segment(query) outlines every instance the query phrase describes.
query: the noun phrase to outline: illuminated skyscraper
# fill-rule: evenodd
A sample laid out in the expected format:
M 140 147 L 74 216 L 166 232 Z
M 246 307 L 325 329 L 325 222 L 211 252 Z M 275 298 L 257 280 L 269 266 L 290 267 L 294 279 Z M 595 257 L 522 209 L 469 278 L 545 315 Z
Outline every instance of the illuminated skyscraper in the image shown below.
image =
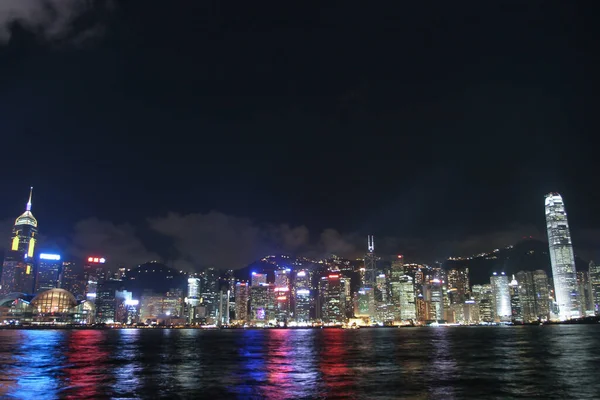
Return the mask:
M 200 279 L 196 277 L 190 276 L 188 279 L 187 302 L 191 307 L 197 307 L 200 302 Z
M 600 265 L 596 265 L 593 261 L 590 261 L 589 268 L 589 274 L 592 293 L 592 298 L 594 305 L 595 314 L 600 316 Z
M 79 301 L 84 299 L 86 285 L 83 277 L 83 273 L 77 266 L 74 262 L 66 261 L 62 263 L 62 270 L 60 280 L 60 287 L 68 291 L 74 295 Z
M 276 294 L 274 284 L 260 283 L 259 285 L 250 287 L 250 320 L 256 324 L 266 324 L 271 320 L 276 318 L 274 311 L 275 311 L 275 298 Z
M 39 261 L 35 285 L 35 292 L 37 293 L 59 287 L 59 283 L 62 264 L 60 255 L 56 254 L 41 253 L 39 256 Z
M 494 320 L 495 315 L 494 310 L 494 297 L 491 284 L 486 284 L 482 285 L 472 285 L 472 294 L 475 301 L 478 306 L 479 310 L 479 316 L 482 321 L 487 323 L 495 321 Z
M 522 308 L 520 298 L 519 284 L 514 275 L 513 274 L 512 280 L 509 284 L 509 290 L 511 310 L 512 320 L 514 321 L 523 322 Z
M 449 270 L 447 275 L 448 283 L 448 289 L 453 293 L 451 300 L 450 298 L 450 303 L 455 304 L 463 304 L 467 297 L 468 292 L 470 287 L 469 280 L 469 271 L 468 267 L 464 267 L 460 268 L 453 268 Z
M 415 293 L 413 281 L 411 277 L 406 275 L 400 278 L 399 287 L 399 309 L 400 319 L 404 321 L 408 320 L 412 320 L 416 319 L 415 297 Z
M 254 286 L 258 286 L 261 284 L 266 284 L 267 282 L 267 274 L 262 273 L 252 272 L 251 277 L 251 285 Z
M 565 320 L 580 317 L 580 308 L 579 297 L 574 256 L 569 228 L 564 203 L 562 197 L 557 193 L 551 193 L 546 195 L 545 200 L 545 212 L 549 247 L 555 291 L 555 295 L 558 308 L 558 316 L 560 320 Z
M 239 321 L 248 321 L 248 307 L 249 291 L 248 284 L 244 282 L 237 282 L 235 292 L 235 319 Z
M 310 293 L 310 273 L 304 269 L 296 272 L 294 287 L 294 319 L 298 322 L 308 322 L 310 319 L 311 297 Z
M 495 320 L 499 322 L 511 321 L 511 307 L 509 285 L 509 280 L 503 271 L 500 275 L 494 272 L 490 280 L 491 287 L 492 289 L 494 302 Z
M 538 316 L 536 312 L 536 295 L 532 271 L 519 271 L 516 275 L 516 279 L 518 283 L 519 295 L 519 299 L 521 306 L 521 313 L 525 323 L 537 320 Z
M 347 280 L 338 273 L 330 273 L 329 275 L 322 277 L 319 283 L 319 293 L 321 318 L 324 323 L 336 324 L 345 322 L 346 318 L 346 302 L 347 298 L 346 291 Z
M 31 188 L 28 202 L 27 203 L 25 212 L 16 219 L 12 234 L 11 250 L 20 252 L 22 254 L 27 258 L 33 259 L 35 246 L 37 240 L 38 228 L 37 221 L 31 212 L 32 200 L 32 188 Z
M 32 187 L 30 193 L 25 212 L 16 219 L 13 229 L 10 247 L 10 251 L 5 255 L 0 282 L 0 294 L 7 294 L 11 292 L 19 292 L 30 293 L 33 291 L 34 277 L 34 252 L 37 239 L 38 229 L 37 221 L 31 212 L 32 200 Z
M 374 251 L 374 238 L 371 234 L 368 237 L 368 251 L 366 255 L 364 260 L 365 276 L 365 282 L 362 284 L 366 287 L 375 288 L 376 286 L 377 266 L 377 260 Z

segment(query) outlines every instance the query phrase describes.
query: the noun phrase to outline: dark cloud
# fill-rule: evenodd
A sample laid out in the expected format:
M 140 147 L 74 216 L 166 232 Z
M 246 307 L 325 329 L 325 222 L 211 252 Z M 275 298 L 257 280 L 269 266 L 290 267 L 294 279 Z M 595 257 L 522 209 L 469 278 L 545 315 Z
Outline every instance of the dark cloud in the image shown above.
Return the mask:
M 139 238 L 135 229 L 129 224 L 115 224 L 111 222 L 99 220 L 95 218 L 79 221 L 74 228 L 72 238 L 69 245 L 68 251 L 71 256 L 81 259 L 83 259 L 90 255 L 96 255 L 106 257 L 110 266 L 131 266 L 143 263 L 152 260 L 161 260 L 158 254 L 148 250 Z
M 170 212 L 166 217 L 153 218 L 149 219 L 150 228 L 173 240 L 174 246 L 178 253 L 178 257 L 198 267 L 213 266 L 223 268 L 240 268 L 267 254 L 274 253 L 289 252 L 294 253 L 301 250 L 309 244 L 309 232 L 305 226 L 291 227 L 287 224 L 275 225 L 260 224 L 250 219 L 228 215 L 214 211 L 204 214 L 199 213 L 184 215 Z
M 103 32 L 103 26 L 98 17 L 103 14 L 99 12 L 113 10 L 115 3 L 111 0 L 1 0 L 0 5 L 0 42 L 10 40 L 15 24 L 26 30 L 34 33 L 44 40 L 53 41 L 60 41 L 67 40 L 79 43 Z

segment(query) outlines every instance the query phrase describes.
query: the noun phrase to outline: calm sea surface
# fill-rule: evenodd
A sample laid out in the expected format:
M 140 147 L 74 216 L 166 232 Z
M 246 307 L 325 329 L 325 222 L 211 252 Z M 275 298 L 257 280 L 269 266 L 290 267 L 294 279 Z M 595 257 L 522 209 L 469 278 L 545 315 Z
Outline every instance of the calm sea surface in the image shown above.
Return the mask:
M 211 331 L 189 330 L 160 330 L 0 331 L 0 398 L 16 399 L 91 398 L 259 398 L 276 399 L 299 398 L 411 398 L 415 399 L 514 398 L 600 398 L 600 325 L 574 326 L 407 328 L 403 329 L 319 330 L 237 330 Z

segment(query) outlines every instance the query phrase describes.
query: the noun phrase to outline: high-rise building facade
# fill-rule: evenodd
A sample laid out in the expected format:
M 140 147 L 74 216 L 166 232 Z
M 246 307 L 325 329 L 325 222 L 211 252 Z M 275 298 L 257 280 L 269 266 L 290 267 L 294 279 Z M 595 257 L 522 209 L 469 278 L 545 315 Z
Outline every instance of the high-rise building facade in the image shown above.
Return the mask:
M 25 212 L 17 218 L 14 225 L 12 234 L 11 249 L 13 251 L 17 251 L 25 256 L 25 258 L 33 259 L 35 249 L 35 245 L 37 241 L 38 227 L 37 221 L 31 212 L 32 202 L 32 188 L 31 188 L 28 202 L 27 203 Z
M 311 298 L 310 275 L 309 271 L 304 270 L 300 270 L 295 273 L 294 290 L 294 319 L 298 322 L 307 322 L 310 320 Z
M 247 282 L 237 282 L 235 289 L 235 319 L 239 321 L 248 321 L 248 311 L 249 289 Z
M 469 279 L 469 271 L 468 267 L 463 267 L 461 268 L 452 268 L 447 272 L 448 290 L 453 294 L 450 300 L 450 304 L 463 304 L 467 298 L 467 294 L 469 291 L 470 286 Z
M 37 293 L 59 287 L 60 283 L 61 270 L 62 268 L 61 256 L 58 254 L 41 253 L 39 257 L 36 280 L 35 281 L 35 292 Z
M 321 278 L 319 284 L 320 316 L 323 323 L 330 324 L 339 324 L 345 322 L 346 318 L 346 305 L 347 295 L 346 290 L 347 280 L 339 273 L 332 272 L 326 276 Z
M 266 284 L 267 282 L 267 274 L 263 273 L 252 272 L 251 277 L 251 285 L 254 286 L 258 286 L 261 284 Z
M 490 282 L 493 294 L 495 317 L 496 322 L 503 322 L 510 321 L 512 316 L 509 286 L 509 281 L 504 272 L 498 274 L 495 271 L 490 279 Z
M 551 193 L 546 195 L 545 200 L 545 207 L 546 223 L 556 300 L 558 308 L 558 317 L 561 321 L 580 317 L 580 306 L 576 272 L 575 262 L 567 216 L 564 203 L 562 197 L 557 193 Z
M 589 268 L 589 273 L 592 296 L 595 313 L 596 315 L 600 315 L 600 265 L 595 264 L 593 261 L 590 261 Z
M 400 277 L 398 288 L 399 303 L 398 303 L 400 320 L 404 321 L 411 320 L 415 320 L 416 318 L 415 291 L 414 287 L 413 280 L 410 276 L 405 275 L 405 276 Z
M 38 225 L 37 221 L 31 212 L 32 202 L 32 187 L 30 193 L 25 212 L 16 219 L 13 227 L 10 248 L 5 257 L 2 269 L 2 274 L 0 278 L 0 294 L 6 294 L 13 292 L 32 293 L 34 289 L 34 280 L 35 276 L 34 261 L 34 255 L 38 232 Z
M 275 299 L 276 293 L 274 284 L 260 283 L 259 285 L 250 287 L 250 312 L 249 319 L 255 324 L 268 324 L 270 320 L 275 319 Z
M 520 298 L 520 293 L 519 284 L 514 275 L 513 275 L 510 283 L 509 284 L 509 289 L 511 312 L 511 317 L 514 322 L 523 322 L 522 306 Z
M 62 268 L 60 280 L 60 287 L 68 291 L 74 295 L 76 299 L 80 300 L 84 300 L 85 290 L 85 283 L 82 272 L 74 262 L 68 261 L 64 261 L 62 264 Z

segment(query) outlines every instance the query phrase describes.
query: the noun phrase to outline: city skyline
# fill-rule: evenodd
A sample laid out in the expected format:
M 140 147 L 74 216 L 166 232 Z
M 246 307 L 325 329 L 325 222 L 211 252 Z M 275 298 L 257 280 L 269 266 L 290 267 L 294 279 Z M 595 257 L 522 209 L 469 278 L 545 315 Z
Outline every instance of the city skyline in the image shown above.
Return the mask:
M 330 259 L 313 260 L 270 255 L 244 269 L 247 276 L 236 274 L 233 269 L 206 268 L 200 272 L 189 273 L 152 261 L 131 268 L 126 266 L 108 267 L 106 255 L 91 254 L 80 262 L 54 254 L 36 251 L 39 236 L 38 223 L 32 212 L 32 186 L 24 212 L 14 220 L 9 250 L 4 256 L 0 277 L 0 316 L 4 316 L 3 324 L 78 324 L 157 325 L 236 327 L 274 327 L 345 326 L 353 330 L 363 326 L 417 326 L 446 324 L 463 325 L 525 324 L 572 320 L 599 315 L 600 278 L 594 262 L 590 261 L 587 270 L 577 271 L 567 216 L 562 196 L 555 192 L 544 195 L 548 239 L 546 263 L 551 263 L 551 278 L 542 270 L 531 271 L 540 265 L 526 263 L 526 270 L 514 271 L 511 281 L 505 271 L 491 273 L 488 284 L 470 286 L 475 280 L 467 261 L 473 257 L 447 259 L 451 264 L 437 262 L 432 265 L 413 263 L 400 253 L 391 259 L 378 255 L 374 235 L 367 235 L 365 255 L 354 262 L 333 255 Z M 478 255 L 486 259 L 498 259 L 500 248 L 490 253 Z M 535 249 L 525 252 L 531 256 Z

